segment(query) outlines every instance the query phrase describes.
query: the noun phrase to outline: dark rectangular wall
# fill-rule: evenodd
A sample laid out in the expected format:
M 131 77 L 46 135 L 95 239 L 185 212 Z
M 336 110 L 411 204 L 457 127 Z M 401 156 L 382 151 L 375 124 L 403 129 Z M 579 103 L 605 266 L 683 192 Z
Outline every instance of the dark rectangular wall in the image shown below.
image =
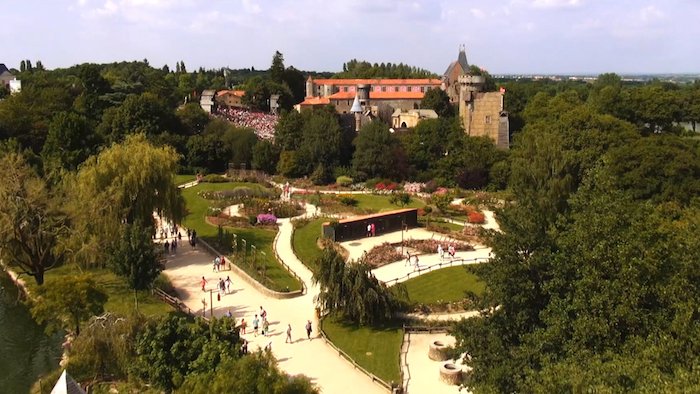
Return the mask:
M 372 215 L 373 217 L 360 218 L 342 223 L 336 223 L 334 230 L 330 224 L 323 224 L 323 231 L 324 237 L 329 238 L 336 242 L 342 242 L 367 237 L 367 225 L 375 223 L 375 235 L 378 236 L 395 231 L 400 231 L 404 223 L 407 228 L 413 228 L 417 226 L 417 209 L 411 209 L 411 210 L 394 213 L 390 212 L 380 215 Z

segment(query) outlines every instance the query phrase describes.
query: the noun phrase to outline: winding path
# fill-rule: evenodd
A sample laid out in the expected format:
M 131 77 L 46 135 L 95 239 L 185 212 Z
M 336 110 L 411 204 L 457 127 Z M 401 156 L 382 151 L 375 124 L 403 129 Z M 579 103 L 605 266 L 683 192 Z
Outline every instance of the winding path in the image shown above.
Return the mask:
M 270 344 L 281 369 L 292 375 L 304 374 L 325 393 L 341 393 L 350 392 L 367 394 L 388 392 L 385 388 L 373 382 L 320 338 L 314 300 L 320 289 L 312 283 L 312 272 L 296 257 L 292 247 L 293 226 L 290 219 L 279 219 L 279 233 L 275 240 L 274 247 L 278 255 L 304 282 L 307 290 L 303 295 L 289 299 L 278 299 L 267 296 L 230 271 L 213 272 L 212 255 L 200 247 L 193 249 L 183 242 L 176 254 L 168 257 L 164 274 L 168 276 L 182 301 L 191 309 L 198 312 L 205 311 L 207 317 L 212 309 L 215 316 L 223 316 L 229 312 L 238 320 L 244 319 L 248 324 L 248 331 L 241 337 L 249 342 L 249 349 L 262 348 Z M 414 268 L 405 266 L 403 262 L 396 262 L 373 271 L 379 280 L 387 280 L 405 275 Z M 252 334 L 252 321 L 261 306 L 267 311 L 271 332 L 268 337 Z M 232 278 L 232 294 L 222 295 L 219 300 L 215 289 L 219 278 Z M 472 252 L 460 252 L 462 258 L 481 258 L 490 255 L 490 250 L 482 248 Z M 436 255 L 421 256 L 421 264 L 437 263 L 440 258 Z M 308 318 L 313 324 L 312 340 L 306 339 L 304 328 Z M 285 343 L 287 324 L 291 324 L 293 344 Z M 316 213 L 316 207 L 307 203 L 305 216 Z M 209 282 L 202 292 L 201 281 L 202 276 Z M 237 214 L 237 207 L 229 207 L 228 214 Z

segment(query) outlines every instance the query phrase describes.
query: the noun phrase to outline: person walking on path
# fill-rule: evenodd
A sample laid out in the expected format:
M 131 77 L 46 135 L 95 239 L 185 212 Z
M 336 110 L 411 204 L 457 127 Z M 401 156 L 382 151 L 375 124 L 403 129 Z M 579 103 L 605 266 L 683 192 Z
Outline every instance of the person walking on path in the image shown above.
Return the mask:
M 291 324 L 288 324 L 288 327 L 286 332 L 286 336 L 285 343 L 293 343 L 292 340 L 291 335 L 292 331 Z
M 438 253 L 441 260 L 444 258 L 444 250 L 442 246 L 442 244 L 439 244 L 437 248 L 437 253 Z
M 371 226 L 371 236 L 374 237 L 376 236 L 376 228 L 375 223 L 372 223 Z
M 312 324 L 310 320 L 307 320 L 306 326 L 305 327 L 308 339 L 311 340 L 311 337 L 310 337 L 312 330 Z
M 208 282 L 206 280 L 204 276 L 202 276 L 201 281 L 201 288 L 203 292 L 205 291 L 205 287 Z
M 258 335 L 259 321 L 258 315 L 256 314 L 253 320 L 253 327 L 255 336 L 257 336 Z
M 419 266 L 419 259 L 417 254 L 415 255 L 414 256 L 414 271 L 417 270 L 418 270 Z
M 216 256 L 214 260 L 213 261 L 213 272 L 219 272 L 219 268 L 220 260 L 219 256 Z
M 242 319 L 240 326 L 240 328 L 242 335 L 244 335 L 246 334 L 246 330 L 247 324 L 245 320 L 246 319 Z
M 371 235 L 371 231 L 372 227 L 371 224 L 368 224 L 367 227 L 367 237 L 370 237 Z
M 177 240 L 174 238 L 171 242 L 171 250 L 173 255 L 176 255 L 177 249 Z
M 269 321 L 265 318 L 263 318 L 262 327 L 262 333 L 265 337 L 269 336 Z
M 227 276 L 225 283 L 226 285 L 226 294 L 230 294 L 230 290 L 232 283 L 230 276 Z
M 170 245 L 169 241 L 167 239 L 164 243 L 164 252 L 166 256 L 169 255 Z
M 409 251 L 406 251 L 406 258 L 404 267 L 405 266 L 410 266 L 411 262 L 411 255 Z
M 266 311 L 264 310 L 262 306 L 260 306 L 260 316 L 262 319 L 266 319 L 267 315 Z

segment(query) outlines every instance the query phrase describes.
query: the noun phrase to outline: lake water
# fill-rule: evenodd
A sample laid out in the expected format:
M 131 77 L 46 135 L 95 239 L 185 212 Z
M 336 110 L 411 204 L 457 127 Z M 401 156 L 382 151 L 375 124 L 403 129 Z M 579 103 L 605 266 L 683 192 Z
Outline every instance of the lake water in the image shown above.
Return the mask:
M 32 319 L 28 310 L 21 302 L 17 302 L 17 289 L 5 272 L 0 270 L 0 394 L 21 394 L 28 393 L 31 386 L 38 376 L 57 367 L 60 360 L 62 336 L 59 334 L 48 336 L 44 333 L 43 328 L 37 325 Z M 52 385 L 56 382 L 46 382 L 45 384 Z

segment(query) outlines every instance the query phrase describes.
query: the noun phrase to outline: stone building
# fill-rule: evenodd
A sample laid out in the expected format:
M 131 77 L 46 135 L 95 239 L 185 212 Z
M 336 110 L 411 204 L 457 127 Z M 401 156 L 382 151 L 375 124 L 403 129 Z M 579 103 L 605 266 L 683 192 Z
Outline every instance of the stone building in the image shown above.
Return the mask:
M 391 123 L 391 117 L 396 109 L 405 110 L 418 109 L 425 92 L 431 89 L 440 87 L 442 82 L 438 79 L 315 79 L 308 77 L 306 84 L 306 99 L 297 105 L 297 109 L 301 110 L 330 104 L 334 106 L 339 114 L 350 114 L 355 96 L 357 96 L 366 116 L 378 117 L 387 123 Z
M 458 105 L 459 113 L 466 134 L 473 136 L 489 136 L 498 148 L 509 149 L 509 127 L 508 114 L 504 108 L 504 98 L 505 90 L 502 89 L 498 92 L 485 92 L 485 78 L 480 75 L 473 75 L 469 69 L 464 46 L 461 46 L 457 61 L 451 63 L 443 75 L 442 86 L 450 98 L 451 102 Z
M 414 109 L 406 110 L 396 109 L 392 116 L 392 129 L 414 128 L 422 119 L 437 119 L 438 117 L 437 113 L 431 109 Z
M 217 105 L 221 107 L 234 108 L 248 108 L 242 103 L 242 99 L 245 94 L 245 90 L 221 90 L 216 92 L 215 100 Z
M 200 105 L 203 110 L 207 113 L 213 113 L 216 108 L 215 98 L 216 92 L 213 90 L 203 90 L 200 99 Z

